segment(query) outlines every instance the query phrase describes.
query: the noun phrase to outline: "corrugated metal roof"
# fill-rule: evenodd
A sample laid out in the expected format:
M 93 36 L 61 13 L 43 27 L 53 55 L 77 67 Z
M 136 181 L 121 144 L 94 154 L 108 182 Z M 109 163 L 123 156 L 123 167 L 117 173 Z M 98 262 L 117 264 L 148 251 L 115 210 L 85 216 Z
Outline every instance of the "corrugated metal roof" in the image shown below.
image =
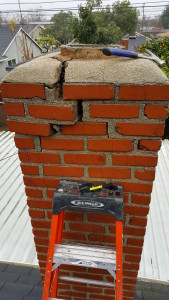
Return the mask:
M 17 262 L 32 264 L 37 264 L 36 250 L 35 249 L 30 219 L 28 212 L 26 201 L 25 189 L 24 188 L 23 179 L 20 168 L 20 164 L 16 148 L 14 142 L 14 134 L 7 132 L 0 132 L 0 261 Z
M 151 197 L 150 212 L 149 212 L 145 238 L 139 273 L 139 277 L 158 280 L 165 281 L 169 281 L 169 140 L 164 140 L 161 148 L 158 154 L 158 164 L 156 168 L 156 177 L 153 185 L 153 189 Z

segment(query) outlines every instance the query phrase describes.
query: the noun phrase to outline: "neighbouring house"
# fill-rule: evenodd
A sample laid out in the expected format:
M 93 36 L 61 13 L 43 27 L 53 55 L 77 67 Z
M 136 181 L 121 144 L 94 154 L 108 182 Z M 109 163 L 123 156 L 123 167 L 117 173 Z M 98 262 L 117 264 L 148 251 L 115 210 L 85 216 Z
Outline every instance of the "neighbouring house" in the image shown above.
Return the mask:
M 121 45 L 125 47 L 125 49 L 131 50 L 134 51 L 142 44 L 144 44 L 147 40 L 147 39 L 151 40 L 144 35 L 137 32 L 135 32 L 137 33 L 133 36 L 126 35 L 120 42 Z
M 142 33 L 149 36 L 149 37 L 153 38 L 157 38 L 157 35 L 163 32 L 164 30 L 160 27 L 161 28 L 153 27 L 143 27 L 143 29 Z
M 160 38 L 165 38 L 165 37 L 169 38 L 169 31 L 164 32 L 156 35 Z
M 29 33 L 29 34 L 35 41 L 39 39 L 41 37 L 43 29 L 44 29 L 49 26 L 53 25 L 53 22 L 48 21 L 45 21 L 41 22 L 31 22 L 27 25 L 25 27 L 26 32 Z
M 42 51 L 42 49 L 31 36 L 27 32 L 27 28 L 23 29 L 20 25 L 16 25 L 15 29 L 16 30 L 12 31 L 9 25 L 4 25 L 0 26 L 0 81 L 3 81 L 2 80 L 7 73 L 7 72 L 6 68 L 19 63 L 25 61 L 29 58 L 37 57 L 37 56 L 41 55 Z

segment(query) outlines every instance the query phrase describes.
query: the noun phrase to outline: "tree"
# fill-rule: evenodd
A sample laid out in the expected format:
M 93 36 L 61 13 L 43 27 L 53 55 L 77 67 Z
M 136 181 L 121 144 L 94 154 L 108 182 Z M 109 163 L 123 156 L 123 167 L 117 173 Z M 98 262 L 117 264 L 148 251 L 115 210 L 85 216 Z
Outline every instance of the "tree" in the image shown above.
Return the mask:
M 115 23 L 121 30 L 123 35 L 128 34 L 135 34 L 136 28 L 138 21 L 138 13 L 136 9 L 136 8 L 131 7 L 130 1 L 126 0 L 123 0 L 121 3 L 119 0 L 113 4 L 112 7 L 112 19 Z
M 74 16 L 73 18 L 72 12 L 67 12 L 67 13 L 62 11 L 57 14 L 54 15 L 51 19 L 54 23 L 53 25 L 48 27 L 42 31 L 42 36 L 49 37 L 51 37 L 59 41 L 61 44 L 65 44 L 72 40 L 73 36 L 72 27 Z
M 168 29 L 169 27 L 169 7 L 167 6 L 165 10 L 163 12 L 161 16 L 161 21 L 164 28 L 164 29 Z
M 97 1 L 93 0 L 94 1 L 87 1 L 86 5 L 85 7 L 81 6 L 79 8 L 79 18 L 75 18 L 74 20 L 73 29 L 74 37 L 79 43 L 94 44 L 107 44 L 116 43 L 120 41 L 121 37 L 121 32 L 119 26 L 118 28 L 114 22 L 111 19 L 109 23 L 106 19 L 105 11 L 101 8 L 101 1 Z M 96 8 L 100 10 L 95 11 Z
M 163 37 L 165 38 L 153 39 L 151 41 L 147 41 L 144 45 L 143 43 L 139 48 L 139 51 L 144 53 L 145 49 L 148 49 L 160 58 L 166 62 L 166 66 L 162 68 L 162 70 L 167 76 L 169 79 L 169 38 L 167 37 Z
M 47 53 L 49 49 L 57 48 L 59 45 L 60 44 L 59 41 L 51 37 L 42 37 L 38 39 L 37 42 L 41 47 L 42 48 L 46 50 Z
M 84 43 L 88 44 L 97 43 L 97 36 L 96 32 L 97 30 L 97 25 L 93 14 L 92 11 L 93 8 L 91 7 L 85 6 L 87 7 L 80 6 L 79 9 L 79 20 L 77 17 L 74 21 L 73 26 L 73 30 L 74 36 L 78 41 L 80 43 Z

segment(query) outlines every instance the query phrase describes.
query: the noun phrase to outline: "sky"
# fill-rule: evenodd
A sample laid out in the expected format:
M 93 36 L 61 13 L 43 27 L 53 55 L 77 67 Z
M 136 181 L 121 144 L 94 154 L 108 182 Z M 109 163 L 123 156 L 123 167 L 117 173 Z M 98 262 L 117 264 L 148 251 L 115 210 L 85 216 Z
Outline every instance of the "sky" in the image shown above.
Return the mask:
M 75 14 L 77 14 L 78 5 L 82 4 L 83 5 L 84 5 L 86 1 L 78 0 L 70 1 L 72 0 L 19 0 L 20 2 L 21 7 L 23 16 L 26 14 L 30 14 L 30 10 L 35 10 L 40 9 L 45 11 L 42 11 L 42 15 L 48 19 L 55 13 L 59 10 L 64 9 L 62 10 L 74 9 L 71 11 Z M 140 11 L 140 17 L 142 17 L 143 13 L 143 4 L 144 6 L 144 16 L 148 18 L 149 17 L 154 18 L 152 17 L 159 16 L 165 8 L 165 5 L 169 4 L 169 0 L 168 1 L 160 0 L 130 0 L 130 3 Z M 2 16 L 7 16 L 10 18 L 15 15 L 15 12 L 11 12 L 12 11 L 19 10 L 19 7 L 18 0 L 0 0 L 0 12 L 2 12 Z M 102 6 L 104 7 L 107 5 L 111 5 L 116 1 L 106 0 L 102 0 Z M 10 14 L 4 13 L 8 11 L 10 11 Z M 28 10 L 29 12 L 24 12 L 24 10 Z M 52 9 L 57 11 L 50 11 L 48 10 L 53 10 Z

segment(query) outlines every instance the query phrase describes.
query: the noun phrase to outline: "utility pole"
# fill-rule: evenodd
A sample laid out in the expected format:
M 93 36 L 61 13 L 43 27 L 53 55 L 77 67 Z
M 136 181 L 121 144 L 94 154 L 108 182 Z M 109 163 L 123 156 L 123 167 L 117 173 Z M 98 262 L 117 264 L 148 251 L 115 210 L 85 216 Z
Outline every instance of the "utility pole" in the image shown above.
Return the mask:
M 145 2 L 143 5 L 143 13 L 141 27 L 141 33 L 143 33 L 144 19 L 144 14 Z
M 24 57 L 26 60 L 30 58 L 29 56 L 29 52 L 26 38 L 26 34 L 25 31 L 23 32 L 22 30 L 22 44 L 21 46 L 23 50 L 23 53 Z M 18 0 L 19 9 L 20 13 L 20 20 L 21 28 L 24 30 L 24 18 L 23 20 L 22 14 L 20 0 Z

